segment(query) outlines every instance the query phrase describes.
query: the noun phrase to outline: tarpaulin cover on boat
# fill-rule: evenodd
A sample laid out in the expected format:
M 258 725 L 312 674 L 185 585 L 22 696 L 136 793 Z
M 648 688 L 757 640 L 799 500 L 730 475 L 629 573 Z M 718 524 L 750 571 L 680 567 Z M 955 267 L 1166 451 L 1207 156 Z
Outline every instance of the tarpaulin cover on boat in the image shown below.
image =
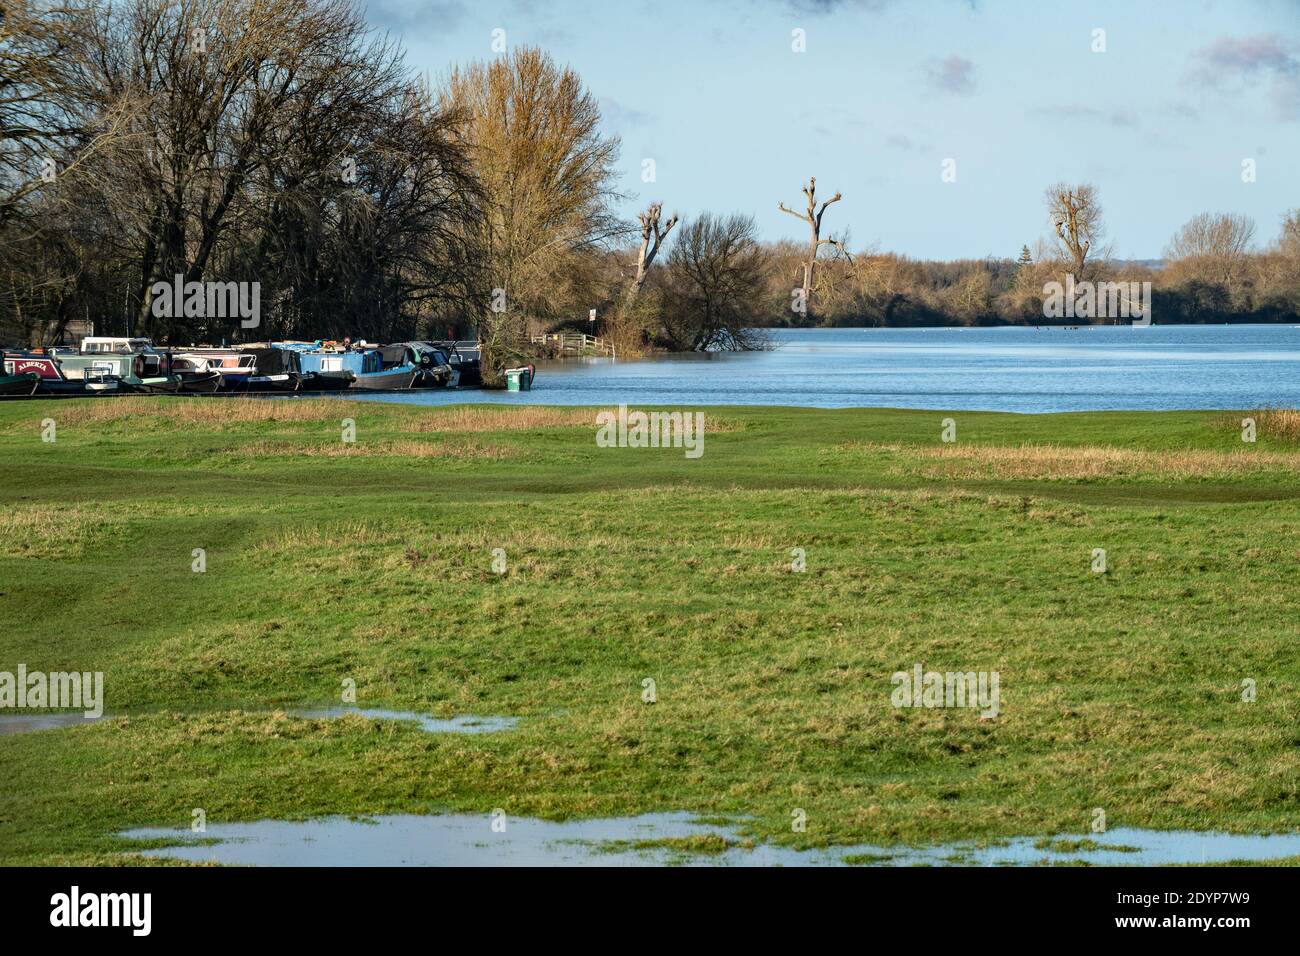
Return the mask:
M 380 347 L 384 369 L 402 365 L 408 363 L 408 348 L 404 345 L 389 345 Z
M 254 348 L 245 350 L 246 353 L 255 356 L 256 373 L 260 376 L 274 375 L 297 372 L 299 368 L 298 354 L 290 350 L 275 348 Z

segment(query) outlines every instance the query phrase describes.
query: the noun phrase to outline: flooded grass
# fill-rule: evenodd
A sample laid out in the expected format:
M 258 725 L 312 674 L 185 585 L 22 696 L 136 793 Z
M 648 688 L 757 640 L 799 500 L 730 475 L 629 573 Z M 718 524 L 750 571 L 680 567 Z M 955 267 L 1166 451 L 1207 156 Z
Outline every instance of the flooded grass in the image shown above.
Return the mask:
M 518 717 L 459 715 L 443 719 L 413 712 L 340 706 L 266 712 L 274 718 L 284 715 L 298 719 L 314 721 L 350 720 L 410 723 L 431 734 L 475 734 L 500 732 L 514 729 L 518 724 Z M 22 714 L 0 714 L 0 736 L 80 726 L 111 718 L 107 715 L 88 717 L 81 713 L 66 713 Z M 183 719 L 208 719 L 211 714 L 173 715 Z
M 310 709 L 296 709 L 288 711 L 289 716 L 310 720 L 357 719 L 414 723 L 427 733 L 448 733 L 467 734 L 492 733 L 514 729 L 518 723 L 518 717 L 459 715 L 443 720 L 416 713 L 381 709 L 366 709 L 337 706 Z
M 66 427 L 61 415 L 90 403 L 74 400 L 0 407 L 0 509 L 10 533 L 0 552 L 0 669 L 104 671 L 107 710 L 131 716 L 72 729 L 0 737 L 0 863 L 119 862 L 118 832 L 143 824 L 187 826 L 191 807 L 207 809 L 210 823 L 375 814 L 469 813 L 476 828 L 498 806 L 515 822 L 624 818 L 679 808 L 721 829 L 608 832 L 630 855 L 750 863 L 834 845 L 846 854 L 928 864 L 978 862 L 1000 836 L 1095 840 L 1106 847 L 1019 847 L 1023 863 L 1149 860 L 1142 843 L 1087 835 L 1092 807 L 1114 808 L 1112 824 L 1170 832 L 1211 828 L 1242 834 L 1292 828 L 1297 769 L 1292 597 L 1299 588 L 1300 485 L 1289 472 L 1068 481 L 1005 477 L 1024 447 L 1043 449 L 1027 474 L 1093 466 L 1090 449 L 1119 449 L 1116 467 L 1136 468 L 1195 451 L 1210 463 L 1243 450 L 1236 434 L 1213 427 L 1210 412 L 1028 416 L 961 413 L 961 441 L 1003 451 L 967 460 L 938 458 L 940 412 L 726 410 L 744 428 L 709 439 L 705 456 L 595 447 L 594 429 L 511 407 L 449 422 L 488 427 L 506 414 L 544 426 L 442 435 L 413 429 L 447 411 L 324 400 L 324 420 L 182 423 L 163 414 Z M 914 666 L 1000 671 L 1003 707 L 995 720 L 964 709 L 894 708 L 890 673 Z M 357 416 L 359 442 L 462 442 L 516 445 L 523 453 L 497 460 L 259 455 L 257 443 L 333 443 L 342 415 Z M 348 715 L 306 720 L 283 711 L 337 702 L 342 680 L 354 681 L 359 709 L 454 720 L 453 714 L 517 715 L 517 727 L 489 733 L 457 724 L 427 734 L 416 722 Z M 58 443 L 42 443 L 37 423 L 46 414 L 60 419 Z M 970 466 L 972 478 L 924 477 L 926 467 Z M 1255 452 L 1286 455 L 1292 450 L 1263 435 Z M 807 810 L 808 831 L 791 832 L 793 807 Z M 837 452 L 854 441 L 901 451 Z M 206 548 L 206 572 L 192 571 L 193 548 Z M 1105 573 L 1089 568 L 1096 548 L 1107 552 Z M 657 702 L 642 700 L 646 678 L 657 681 Z M 1243 698 L 1243 678 L 1258 682 L 1258 698 Z M 941 859 L 911 849 L 946 843 Z M 1016 862 L 1010 843 L 988 859 Z
M 210 823 L 201 842 L 194 843 L 189 832 L 143 827 L 118 834 L 125 839 L 155 841 L 143 856 L 235 865 L 274 866 L 522 866 L 576 865 L 655 866 L 659 865 L 730 866 L 932 866 L 1153 865 L 1264 862 L 1300 855 L 1300 833 L 1264 836 L 1206 832 L 1121 829 L 1085 838 L 1021 838 L 920 847 L 855 846 L 805 850 L 759 843 L 738 835 L 734 829 L 679 812 L 630 817 L 556 822 L 489 815 L 392 816 L 357 819 L 337 817 L 296 822 L 268 820 L 232 824 Z M 156 845 L 171 839 L 172 846 Z
M 12 735 L 88 725 L 103 720 L 109 719 L 108 715 L 97 717 L 86 717 L 82 712 L 72 713 L 29 714 L 0 714 L 0 736 Z

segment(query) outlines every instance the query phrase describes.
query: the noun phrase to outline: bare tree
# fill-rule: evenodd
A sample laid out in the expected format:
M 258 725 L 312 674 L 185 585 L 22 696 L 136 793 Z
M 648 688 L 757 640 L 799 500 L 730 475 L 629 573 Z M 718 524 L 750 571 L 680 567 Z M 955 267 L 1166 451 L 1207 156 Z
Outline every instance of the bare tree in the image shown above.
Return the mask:
M 1103 234 L 1102 211 L 1095 186 L 1085 183 L 1072 187 L 1064 183 L 1058 183 L 1047 190 L 1045 197 L 1051 223 L 1067 262 L 1067 266 L 1077 282 L 1085 281 L 1089 252 L 1097 252 L 1095 248 Z
M 645 212 L 637 214 L 641 227 L 642 242 L 639 248 L 636 266 L 636 273 L 628 294 L 629 300 L 635 299 L 644 284 L 648 271 L 659 251 L 663 241 L 679 221 L 676 213 L 661 227 L 662 203 L 652 203 Z
M 758 242 L 753 218 L 744 215 L 714 216 L 706 213 L 684 228 L 668 256 L 663 329 L 673 347 L 682 351 L 747 350 L 764 347 L 766 340 L 755 328 L 765 309 L 765 288 L 770 258 Z
M 778 209 L 807 223 L 810 228 L 810 240 L 807 255 L 803 263 L 802 295 L 806 303 L 810 302 L 818 253 L 821 245 L 830 245 L 847 256 L 843 243 L 831 237 L 821 239 L 822 219 L 827 207 L 841 199 L 843 194 L 837 192 L 829 199 L 824 201 L 819 210 L 815 197 L 815 177 L 810 177 L 809 182 L 802 190 L 807 202 L 806 211 L 801 213 L 791 209 L 783 203 L 778 203 Z
M 1238 259 L 1246 255 L 1255 233 L 1255 222 L 1244 214 L 1222 214 L 1200 213 L 1183 225 L 1174 236 L 1165 252 L 1166 258 L 1173 259 L 1199 258 L 1218 259 Z
M 31 8 L 27 0 L 6 0 L 0 8 L 0 225 L 16 214 L 20 201 L 49 181 L 80 128 L 70 83 L 85 12 L 77 9 Z
M 27 125 L 59 143 L 71 144 L 55 183 L 22 196 L 23 223 L 40 223 L 40 231 L 0 227 L 0 238 L 15 254 L 0 254 L 0 321 L 57 328 L 73 316 L 92 318 L 104 330 L 137 331 L 184 341 L 232 336 L 231 322 L 200 316 L 154 317 L 149 292 L 156 280 L 200 281 L 206 276 L 260 282 L 265 327 L 261 332 L 409 337 L 421 326 L 444 329 L 486 298 L 476 240 L 482 216 L 481 194 L 463 137 L 463 114 L 437 108 L 404 66 L 400 46 L 367 27 L 358 0 L 125 0 L 89 4 L 40 50 L 60 48 L 68 71 L 57 102 L 34 113 Z M 9 40 L 0 35 L 0 99 L 7 89 Z M 126 126 L 124 135 L 110 137 L 114 124 Z M 0 190 L 8 182 L 0 161 Z
M 135 109 L 127 96 L 104 96 L 94 105 L 85 97 L 83 78 L 90 64 L 89 28 L 94 15 L 93 5 L 75 0 L 59 3 L 0 0 L 0 336 L 42 345 L 59 337 L 71 319 L 83 314 L 92 279 L 92 267 L 101 253 L 89 239 L 88 210 L 83 204 L 91 187 L 97 185 L 95 163 L 126 140 Z
M 130 96 L 147 105 L 134 131 L 141 142 L 113 157 L 113 188 L 104 199 L 123 228 L 123 252 L 139 265 L 133 297 L 138 323 L 147 331 L 167 335 L 173 322 L 155 320 L 150 308 L 150 287 L 179 273 L 185 281 L 199 281 L 231 246 L 245 239 L 239 229 L 262 204 L 275 205 L 276 195 L 257 188 L 269 165 L 297 147 L 304 126 L 328 127 L 340 117 L 355 117 L 358 101 L 390 98 L 402 75 L 399 50 L 365 40 L 368 30 L 357 2 L 350 0 L 133 0 L 122 5 L 97 7 L 89 39 L 93 51 L 84 81 L 88 97 Z
M 1183 225 L 1174 236 L 1164 252 L 1169 264 L 1169 275 L 1182 284 L 1193 281 L 1216 284 L 1230 297 L 1241 291 L 1245 281 L 1246 261 L 1256 228 L 1254 220 L 1245 215 L 1200 213 Z
M 1278 240 L 1278 247 L 1282 254 L 1291 257 L 1300 258 L 1300 209 L 1292 209 L 1283 214 L 1281 233 Z

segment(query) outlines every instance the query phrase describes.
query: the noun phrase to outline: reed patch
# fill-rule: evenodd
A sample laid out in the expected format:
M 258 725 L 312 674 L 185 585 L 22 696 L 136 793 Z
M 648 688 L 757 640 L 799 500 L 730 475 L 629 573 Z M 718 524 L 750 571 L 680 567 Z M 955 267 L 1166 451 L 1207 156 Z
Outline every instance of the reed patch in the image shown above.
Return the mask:
M 1002 446 L 952 445 L 933 447 L 853 442 L 836 446 L 836 451 L 858 458 L 886 456 L 886 476 L 954 480 L 1089 480 L 1131 478 L 1186 480 L 1212 478 L 1230 478 L 1269 472 L 1294 472 L 1300 464 L 1300 458 L 1290 453 L 1249 450 L 1220 451 L 1201 449 L 1154 451 L 1115 447 L 1039 445 Z
M 589 426 L 591 414 L 585 410 L 542 406 L 526 406 L 501 408 L 481 406 L 463 406 L 439 410 L 425 414 L 403 423 L 403 431 L 414 433 L 470 433 L 504 431 L 530 431 L 542 429 Z
M 283 399 L 123 396 L 61 402 L 54 406 L 52 415 L 61 428 L 119 423 L 164 424 L 169 426 L 202 425 L 218 428 L 241 423 L 252 423 L 336 421 L 356 410 L 358 403 L 327 399 Z
M 1271 438 L 1289 442 L 1300 442 L 1300 409 L 1274 408 L 1265 408 L 1251 412 L 1225 414 L 1216 418 L 1214 423 L 1218 428 L 1240 432 L 1244 441 L 1253 441 L 1257 437 Z
M 343 458 L 362 459 L 379 458 L 402 459 L 440 459 L 458 461 L 484 461 L 503 460 L 513 457 L 515 450 L 507 446 L 470 439 L 461 439 L 439 442 L 424 442 L 407 439 L 380 439 L 366 442 L 327 442 L 311 444 L 262 440 L 239 445 L 230 449 L 228 454 L 250 458 Z
M 403 430 L 417 433 L 442 432 L 534 431 L 555 428 L 592 428 L 593 410 L 586 408 L 568 408 L 541 406 L 495 407 L 487 406 L 458 406 L 424 415 L 406 424 Z M 735 432 L 743 429 L 743 423 L 736 419 L 722 418 L 710 414 L 704 428 L 707 433 Z

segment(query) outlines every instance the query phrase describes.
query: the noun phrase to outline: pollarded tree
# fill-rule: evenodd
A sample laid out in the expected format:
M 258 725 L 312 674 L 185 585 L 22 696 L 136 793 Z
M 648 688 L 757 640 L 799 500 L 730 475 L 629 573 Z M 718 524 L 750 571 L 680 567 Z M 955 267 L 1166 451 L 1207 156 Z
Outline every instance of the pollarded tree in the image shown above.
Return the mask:
M 1078 283 L 1086 280 L 1089 254 L 1098 252 L 1097 246 L 1104 233 L 1101 208 L 1095 186 L 1088 183 L 1071 186 L 1065 183 L 1058 183 L 1047 190 L 1045 197 L 1049 218 L 1070 272 Z
M 837 192 L 818 208 L 815 193 L 815 177 L 810 177 L 808 184 L 801 188 L 806 200 L 806 211 L 798 212 L 788 207 L 783 203 L 778 203 L 779 210 L 791 215 L 809 225 L 810 231 L 809 245 L 803 264 L 802 297 L 806 307 L 810 306 L 818 254 L 822 245 L 829 245 L 843 254 L 847 254 L 843 243 L 831 237 L 825 239 L 821 238 L 822 219 L 828 206 L 842 199 L 842 194 Z
M 678 222 L 678 217 L 675 213 L 665 224 L 661 225 L 662 211 L 662 203 L 652 203 L 645 212 L 637 214 L 641 227 L 641 243 L 638 250 L 635 276 L 629 290 L 628 299 L 632 300 L 636 298 L 645 282 L 649 269 L 661 248 L 663 241 Z

